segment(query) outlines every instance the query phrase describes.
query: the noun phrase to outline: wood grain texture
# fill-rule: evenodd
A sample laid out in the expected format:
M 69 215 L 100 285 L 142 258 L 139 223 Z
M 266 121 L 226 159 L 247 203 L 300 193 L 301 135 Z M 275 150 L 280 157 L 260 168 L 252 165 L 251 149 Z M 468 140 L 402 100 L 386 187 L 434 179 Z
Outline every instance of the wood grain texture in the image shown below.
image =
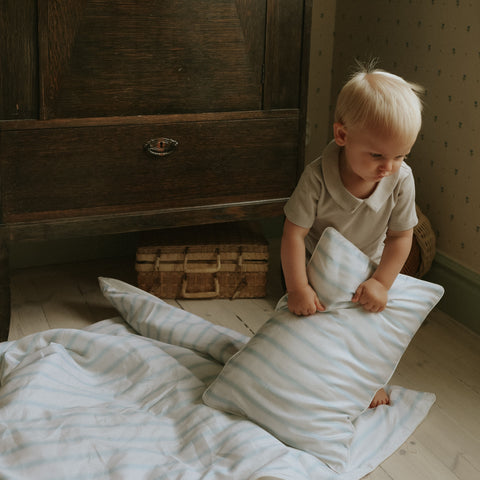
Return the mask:
M 160 210 L 102 215 L 86 215 L 82 217 L 63 218 L 52 220 L 14 223 L 8 226 L 6 236 L 9 242 L 18 241 L 39 241 L 95 235 L 101 235 L 194 225 L 202 225 L 223 222 L 259 220 L 263 218 L 281 216 L 283 212 L 283 206 L 289 198 L 278 198 L 274 199 L 182 208 L 169 208 Z
M 292 27 L 298 25 L 303 25 L 304 13 L 304 2 L 296 1 L 267 0 L 267 19 L 265 61 L 265 83 L 264 108 L 299 108 L 301 88 L 302 56 L 297 53 L 302 50 L 303 38 L 303 28 Z
M 72 52 L 81 20 L 88 0 L 38 0 L 38 32 L 40 85 L 40 119 L 48 119 L 52 114 L 52 107 L 59 92 L 62 82 L 71 62 Z
M 264 2 L 212 0 L 180 1 L 173 0 L 105 2 L 100 0 L 76 1 L 42 1 L 49 4 L 42 21 L 40 49 L 44 67 L 43 98 L 43 118 L 59 118 L 142 114 L 143 115 L 251 109 L 261 108 L 262 83 L 261 68 L 263 61 L 265 23 Z
M 36 0 L 1 0 L 0 5 L 0 119 L 6 120 L 28 118 L 38 118 L 38 56 L 36 12 Z
M 288 197 L 295 186 L 297 164 L 298 114 L 293 111 L 289 118 L 218 121 L 214 120 L 189 123 L 130 125 L 127 118 L 126 125 L 42 129 L 38 130 L 11 130 L 4 132 L 2 142 L 4 154 L 1 161 L 3 200 L 3 220 L 9 223 L 80 216 L 203 206 Z M 148 140 L 161 137 L 172 138 L 179 142 L 178 151 L 164 157 L 156 157 L 144 151 L 143 146 Z

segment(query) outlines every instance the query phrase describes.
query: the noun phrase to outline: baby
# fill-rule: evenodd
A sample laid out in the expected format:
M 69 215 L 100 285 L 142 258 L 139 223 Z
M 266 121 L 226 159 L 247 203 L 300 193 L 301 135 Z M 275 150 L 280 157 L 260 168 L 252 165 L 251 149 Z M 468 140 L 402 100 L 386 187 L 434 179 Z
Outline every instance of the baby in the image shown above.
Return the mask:
M 420 98 L 423 88 L 388 72 L 362 66 L 342 88 L 337 101 L 333 129 L 334 140 L 327 146 L 320 157 L 306 167 L 294 192 L 284 208 L 286 217 L 282 239 L 281 252 L 282 265 L 288 296 L 288 309 L 296 315 L 309 315 L 325 309 L 307 280 L 306 257 L 311 255 L 324 229 L 331 225 L 379 265 L 372 276 L 358 286 L 351 300 L 371 312 L 383 312 L 388 300 L 388 291 L 402 268 L 410 252 L 414 227 L 418 221 L 415 210 L 415 189 L 412 171 L 405 161 L 418 135 L 421 125 L 422 103 Z M 389 396 L 381 388 L 371 403 L 371 407 L 389 403 Z

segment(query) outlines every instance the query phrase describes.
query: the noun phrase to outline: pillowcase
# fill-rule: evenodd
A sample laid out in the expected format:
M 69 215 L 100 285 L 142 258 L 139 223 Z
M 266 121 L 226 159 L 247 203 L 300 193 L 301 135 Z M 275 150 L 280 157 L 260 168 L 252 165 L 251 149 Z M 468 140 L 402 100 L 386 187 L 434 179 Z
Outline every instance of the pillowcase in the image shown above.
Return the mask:
M 99 276 L 99 284 L 103 294 L 117 310 L 122 317 L 132 328 L 143 336 L 196 351 L 202 355 L 208 355 L 214 359 L 222 365 L 248 341 L 248 337 L 220 325 L 216 325 L 193 314 L 170 305 L 149 293 L 119 280 Z
M 400 274 L 389 292 L 389 299 L 386 309 L 380 313 L 370 313 L 350 301 L 358 285 L 370 276 L 375 266 L 370 259 L 333 228 L 327 228 L 318 243 L 307 268 L 309 279 L 328 311 L 305 317 L 298 317 L 290 313 L 285 304 L 258 332 L 245 347 L 231 358 L 203 396 L 204 402 L 211 407 L 247 417 L 272 433 L 287 445 L 309 452 L 340 473 L 345 470 L 349 460 L 349 448 L 354 432 L 353 422 L 369 405 L 377 390 L 387 384 L 411 339 L 427 315 L 443 295 L 443 287 Z

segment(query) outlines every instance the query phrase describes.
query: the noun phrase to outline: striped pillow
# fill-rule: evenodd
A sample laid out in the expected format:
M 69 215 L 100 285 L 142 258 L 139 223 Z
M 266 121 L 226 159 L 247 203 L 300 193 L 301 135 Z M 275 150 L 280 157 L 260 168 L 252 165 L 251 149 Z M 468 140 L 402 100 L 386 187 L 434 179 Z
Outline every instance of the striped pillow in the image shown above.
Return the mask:
M 390 291 L 387 308 L 382 313 L 369 313 L 350 301 L 357 286 L 370 275 L 374 266 L 367 257 L 333 228 L 328 228 L 322 236 L 308 266 L 309 278 L 328 311 L 307 317 L 297 317 L 289 312 L 285 304 L 258 332 L 243 349 L 230 359 L 216 379 L 203 395 L 204 402 L 211 407 L 235 414 L 245 416 L 268 430 L 284 443 L 315 455 L 337 472 L 344 472 L 349 460 L 349 448 L 354 432 L 353 422 L 369 405 L 377 390 L 387 384 L 407 346 L 426 316 L 443 295 L 443 287 L 402 275 L 398 276 Z

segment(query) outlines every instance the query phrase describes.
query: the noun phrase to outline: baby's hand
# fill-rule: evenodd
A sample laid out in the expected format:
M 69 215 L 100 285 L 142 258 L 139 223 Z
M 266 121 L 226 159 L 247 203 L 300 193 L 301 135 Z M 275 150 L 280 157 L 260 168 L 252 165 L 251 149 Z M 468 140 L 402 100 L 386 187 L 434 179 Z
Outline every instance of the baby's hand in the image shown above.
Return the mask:
M 324 311 L 325 307 L 320 302 L 314 290 L 308 285 L 307 287 L 294 291 L 288 292 L 288 307 L 291 312 L 297 315 L 307 316 L 315 313 L 318 311 Z
M 385 309 L 388 299 L 388 290 L 384 285 L 374 278 L 371 278 L 360 284 L 352 298 L 352 302 L 359 303 L 366 310 L 375 313 L 381 312 Z

